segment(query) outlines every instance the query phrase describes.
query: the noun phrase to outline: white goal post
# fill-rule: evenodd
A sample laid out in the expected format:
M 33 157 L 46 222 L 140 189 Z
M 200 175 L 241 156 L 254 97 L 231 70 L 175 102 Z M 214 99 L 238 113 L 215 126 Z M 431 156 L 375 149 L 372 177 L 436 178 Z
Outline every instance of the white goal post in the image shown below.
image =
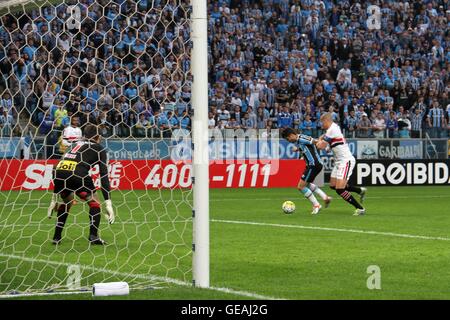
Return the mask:
M 194 286 L 201 287 L 209 287 L 209 165 L 208 142 L 208 63 L 207 40 L 207 0 L 192 0 L 192 31 L 191 35 L 193 42 L 193 47 L 191 55 L 193 80 L 192 93 L 192 104 L 194 112 L 192 132 L 193 138 L 193 171 L 194 175 L 193 188 L 194 197 L 193 226 L 193 280 Z

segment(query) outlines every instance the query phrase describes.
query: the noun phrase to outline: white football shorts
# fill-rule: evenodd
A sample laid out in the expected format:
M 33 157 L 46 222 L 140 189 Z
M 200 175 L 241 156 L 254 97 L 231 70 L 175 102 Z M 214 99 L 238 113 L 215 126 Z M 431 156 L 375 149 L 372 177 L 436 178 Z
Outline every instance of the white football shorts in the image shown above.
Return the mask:
M 354 158 L 352 159 L 348 159 L 337 162 L 336 162 L 331 174 L 331 178 L 337 178 L 335 179 L 340 180 L 344 179 L 348 181 L 349 179 L 352 174 L 356 162 Z

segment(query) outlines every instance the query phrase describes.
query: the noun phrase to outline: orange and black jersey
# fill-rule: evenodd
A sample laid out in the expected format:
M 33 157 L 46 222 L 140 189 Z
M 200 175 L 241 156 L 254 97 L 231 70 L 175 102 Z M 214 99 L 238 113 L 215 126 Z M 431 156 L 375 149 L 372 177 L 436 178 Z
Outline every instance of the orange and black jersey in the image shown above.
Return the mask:
M 78 143 L 74 146 L 66 153 L 63 156 L 56 168 L 56 175 L 65 173 L 80 179 L 83 180 L 89 178 L 89 172 L 95 165 L 99 165 L 99 173 L 101 181 L 101 189 L 105 200 L 110 199 L 110 185 L 108 176 L 107 157 L 106 149 L 102 146 L 100 144 L 88 141 L 84 141 Z

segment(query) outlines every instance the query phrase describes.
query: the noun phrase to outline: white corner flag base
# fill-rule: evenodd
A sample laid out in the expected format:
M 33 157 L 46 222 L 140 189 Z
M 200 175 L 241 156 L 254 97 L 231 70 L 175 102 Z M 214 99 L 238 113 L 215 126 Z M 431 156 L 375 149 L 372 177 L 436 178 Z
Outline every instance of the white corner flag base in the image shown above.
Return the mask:
M 107 283 L 96 283 L 93 285 L 92 294 L 94 296 L 107 296 L 128 295 L 129 293 L 129 286 L 127 282 L 111 282 Z

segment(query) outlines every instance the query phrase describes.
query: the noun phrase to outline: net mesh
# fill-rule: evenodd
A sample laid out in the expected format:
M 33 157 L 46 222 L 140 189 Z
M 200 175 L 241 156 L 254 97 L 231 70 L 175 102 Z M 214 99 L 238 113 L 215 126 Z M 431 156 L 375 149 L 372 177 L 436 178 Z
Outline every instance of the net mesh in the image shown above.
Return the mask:
M 0 294 L 87 289 L 95 282 L 126 281 L 134 288 L 154 288 L 191 280 L 192 207 L 190 186 L 190 166 L 169 165 L 174 133 L 190 129 L 190 89 L 192 81 L 189 57 L 191 46 L 189 24 L 190 6 L 187 0 L 160 1 L 156 0 L 79 0 L 53 1 L 38 2 L 10 1 L 0 7 L 0 78 L 2 158 L 0 164 Z M 112 201 L 117 215 L 115 224 L 110 225 L 102 218 L 100 236 L 109 243 L 105 246 L 89 245 L 89 206 L 78 198 L 70 211 L 60 246 L 51 245 L 55 222 L 46 218 L 52 192 L 52 171 L 59 158 L 77 142 L 64 138 L 64 129 L 70 126 L 76 116 L 82 129 L 88 123 L 98 124 L 110 159 L 109 174 L 112 187 Z M 94 181 L 97 187 L 99 180 L 94 169 Z M 129 176 L 126 172 L 136 172 L 136 176 Z M 139 180 L 145 180 L 144 186 L 139 185 Z

